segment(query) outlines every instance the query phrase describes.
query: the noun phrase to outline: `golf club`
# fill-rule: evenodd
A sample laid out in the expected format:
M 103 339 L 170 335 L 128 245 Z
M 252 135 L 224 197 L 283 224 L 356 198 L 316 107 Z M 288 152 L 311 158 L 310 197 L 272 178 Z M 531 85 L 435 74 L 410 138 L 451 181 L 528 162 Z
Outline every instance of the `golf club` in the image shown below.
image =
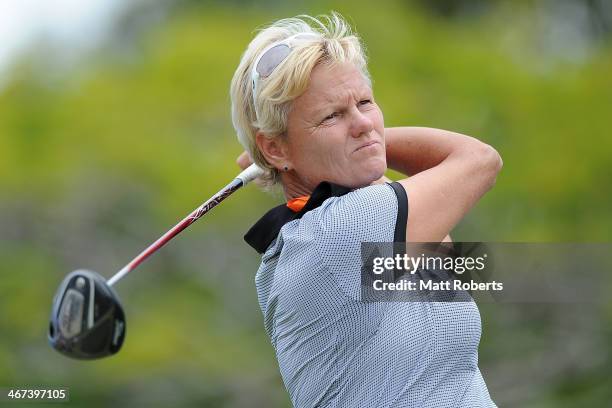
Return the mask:
M 182 231 L 240 188 L 264 173 L 261 169 L 253 163 L 227 185 L 191 213 L 139 254 L 107 281 L 98 273 L 82 269 L 74 271 L 64 278 L 53 299 L 48 336 L 49 344 L 64 355 L 78 359 L 96 359 L 117 353 L 122 346 L 126 331 L 125 315 L 119 299 L 112 286 Z

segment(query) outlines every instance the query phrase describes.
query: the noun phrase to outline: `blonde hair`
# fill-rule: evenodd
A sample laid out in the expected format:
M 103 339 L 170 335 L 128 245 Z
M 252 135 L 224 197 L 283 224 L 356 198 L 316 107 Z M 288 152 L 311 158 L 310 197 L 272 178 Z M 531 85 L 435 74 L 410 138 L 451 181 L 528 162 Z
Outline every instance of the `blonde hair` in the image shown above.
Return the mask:
M 324 15 L 317 18 L 304 15 L 279 20 L 260 30 L 248 46 L 232 79 L 230 90 L 232 122 L 240 142 L 256 164 L 264 169 L 263 184 L 267 189 L 280 181 L 279 171 L 268 163 L 256 145 L 255 136 L 259 130 L 269 137 L 284 137 L 287 127 L 288 117 L 292 102 L 307 89 L 312 70 L 320 63 L 334 64 L 348 62 L 354 64 L 362 73 L 368 82 L 371 82 L 367 67 L 367 60 L 363 46 L 346 21 L 335 11 L 328 16 Z M 297 34 L 317 34 L 307 41 L 302 41 L 292 49 L 288 56 L 277 66 L 268 78 L 259 78 L 257 86 L 257 95 L 253 95 L 252 79 L 251 73 L 256 60 L 264 49 L 274 43 L 288 38 Z

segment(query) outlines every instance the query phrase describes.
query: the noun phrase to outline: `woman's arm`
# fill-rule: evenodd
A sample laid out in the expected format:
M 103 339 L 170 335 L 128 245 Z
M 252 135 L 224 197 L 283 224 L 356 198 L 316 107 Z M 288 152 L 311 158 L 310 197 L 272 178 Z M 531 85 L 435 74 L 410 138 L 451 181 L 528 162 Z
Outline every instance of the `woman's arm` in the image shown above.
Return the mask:
M 438 165 L 454 151 L 462 148 L 469 143 L 483 144 L 479 141 L 471 137 L 457 133 L 438 129 L 422 127 L 395 127 L 385 129 L 385 137 L 388 167 L 409 176 L 414 175 Z
M 471 137 L 448 131 L 430 128 L 403 127 L 385 129 L 387 163 L 389 167 L 412 177 L 398 181 L 406 189 L 409 206 L 407 228 L 407 242 L 441 242 L 482 196 L 494 185 L 496 177 L 502 166 L 502 161 L 497 151 L 490 146 Z

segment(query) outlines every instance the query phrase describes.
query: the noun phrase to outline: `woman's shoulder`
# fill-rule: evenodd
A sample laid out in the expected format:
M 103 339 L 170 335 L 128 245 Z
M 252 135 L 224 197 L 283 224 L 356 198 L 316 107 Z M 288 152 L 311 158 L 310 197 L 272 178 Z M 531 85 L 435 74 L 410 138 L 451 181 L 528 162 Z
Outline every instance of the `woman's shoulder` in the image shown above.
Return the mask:
M 360 188 L 337 195 L 328 196 L 314 208 L 309 210 L 299 217 L 284 224 L 273 241 L 271 240 L 266 252 L 269 256 L 282 250 L 288 245 L 287 251 L 296 248 L 307 249 L 307 243 L 313 244 L 310 248 L 318 248 L 327 251 L 331 250 L 335 247 L 357 242 L 381 242 L 394 240 L 395 226 L 398 219 L 398 210 L 402 207 L 398 201 L 394 187 L 389 184 L 379 184 Z
M 398 202 L 394 188 L 389 184 L 377 184 L 356 189 L 341 196 L 330 197 L 315 209 L 305 214 L 303 218 L 306 223 L 314 225 L 323 232 L 327 232 L 335 234 L 341 233 L 348 234 L 352 232 L 358 232 L 364 228 L 371 227 L 373 223 L 383 223 L 390 222 L 394 225 L 398 210 Z

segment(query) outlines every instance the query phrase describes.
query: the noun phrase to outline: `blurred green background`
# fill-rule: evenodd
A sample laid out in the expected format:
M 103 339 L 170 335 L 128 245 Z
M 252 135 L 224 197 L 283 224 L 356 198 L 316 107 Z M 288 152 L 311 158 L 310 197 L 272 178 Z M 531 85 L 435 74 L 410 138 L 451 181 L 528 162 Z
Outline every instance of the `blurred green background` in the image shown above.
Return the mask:
M 612 139 L 609 132 L 612 103 L 612 8 L 606 0 L 541 1 L 411 0 L 281 2 L 236 0 L 223 2 L 181 1 L 137 1 L 121 8 L 104 40 L 77 58 L 67 58 L 42 39 L 1 74 L 0 92 L 0 387 L 69 386 L 72 406 L 145 406 L 290 407 L 263 324 L 253 282 L 260 257 L 242 241 L 242 234 L 269 208 L 281 202 L 281 197 L 263 193 L 253 185 L 240 192 L 181 235 L 116 287 L 127 312 L 128 332 L 120 355 L 94 362 L 73 361 L 59 355 L 46 344 L 46 331 L 52 296 L 62 278 L 72 269 L 89 268 L 109 277 L 138 252 L 238 173 L 234 160 L 241 151 L 231 125 L 228 90 L 232 74 L 256 28 L 282 17 L 340 11 L 355 27 L 367 46 L 376 97 L 383 110 L 387 126 L 412 125 L 445 128 L 474 136 L 496 146 L 505 163 L 496 185 L 452 234 L 455 241 L 570 242 L 610 242 L 612 223 Z M 612 399 L 612 304 L 481 304 L 483 331 L 479 365 L 494 400 L 502 407 L 540 407 L 607 406 Z

